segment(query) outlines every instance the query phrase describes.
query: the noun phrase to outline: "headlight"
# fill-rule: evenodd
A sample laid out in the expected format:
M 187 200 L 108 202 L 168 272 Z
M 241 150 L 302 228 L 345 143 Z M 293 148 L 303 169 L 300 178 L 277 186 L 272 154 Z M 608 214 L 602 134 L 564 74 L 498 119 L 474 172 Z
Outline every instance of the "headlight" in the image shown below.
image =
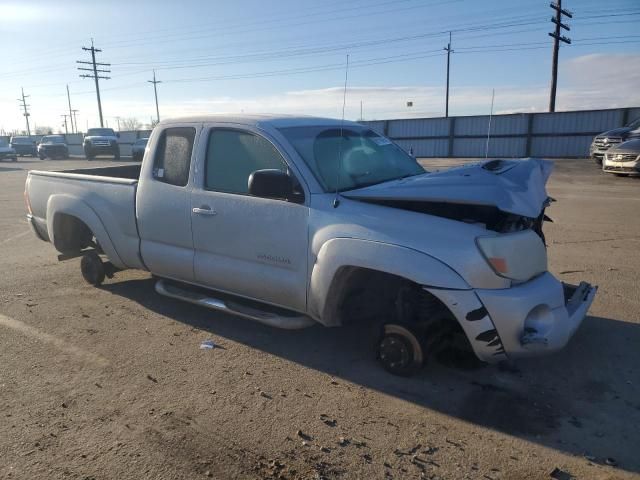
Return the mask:
M 526 281 L 547 270 L 547 254 L 545 246 L 541 238 L 531 230 L 495 236 L 477 237 L 476 242 L 478 247 L 487 262 L 497 275 L 506 278 L 519 282 Z

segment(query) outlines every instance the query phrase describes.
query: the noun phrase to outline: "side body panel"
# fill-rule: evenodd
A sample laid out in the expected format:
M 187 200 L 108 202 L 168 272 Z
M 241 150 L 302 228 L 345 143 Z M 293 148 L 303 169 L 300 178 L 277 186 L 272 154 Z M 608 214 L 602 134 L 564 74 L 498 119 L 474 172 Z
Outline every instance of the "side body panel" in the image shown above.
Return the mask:
M 311 275 L 309 293 L 309 314 L 327 326 L 337 325 L 336 319 L 332 318 L 326 307 L 329 301 L 328 295 L 332 284 L 339 270 L 344 267 L 360 267 L 396 275 L 423 285 L 445 288 L 465 290 L 470 288 L 458 274 L 441 262 L 420 252 L 396 245 L 353 238 L 334 238 L 324 243 L 317 254 Z
M 56 243 L 54 226 L 57 214 L 67 214 L 78 218 L 90 228 L 112 263 L 121 268 L 145 268 L 140 261 L 138 246 L 139 242 L 134 211 L 137 181 L 131 180 L 55 172 L 31 172 L 27 182 L 27 192 L 34 217 L 40 222 L 46 222 L 48 234 L 52 243 Z
M 193 166 L 198 152 L 197 147 L 201 125 L 193 123 L 174 123 L 169 127 L 194 127 L 196 131 L 191 158 L 191 167 L 189 175 L 189 181 L 186 186 L 178 186 L 156 180 L 153 175 L 154 157 L 163 130 L 158 128 L 153 130 L 148 145 L 150 152 L 146 155 L 142 166 L 136 204 L 136 211 L 140 240 L 141 255 L 145 265 L 153 273 L 164 277 L 193 282 L 193 243 L 191 227 L 190 198 L 194 172 Z

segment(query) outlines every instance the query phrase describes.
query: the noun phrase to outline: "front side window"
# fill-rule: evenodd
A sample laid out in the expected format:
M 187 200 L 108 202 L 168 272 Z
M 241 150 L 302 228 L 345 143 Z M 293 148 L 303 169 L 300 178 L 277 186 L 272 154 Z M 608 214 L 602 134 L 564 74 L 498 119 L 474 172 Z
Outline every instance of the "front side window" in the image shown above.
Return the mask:
M 163 131 L 159 140 L 154 161 L 153 175 L 155 179 L 170 184 L 178 186 L 187 186 L 196 129 L 192 127 L 176 127 L 174 128 L 168 128 Z
M 424 169 L 414 159 L 385 137 L 381 136 L 369 129 L 350 126 L 345 128 L 320 126 L 280 128 L 280 131 L 293 146 L 323 186 L 326 191 L 343 191 L 425 173 Z
M 248 191 L 248 178 L 255 170 L 270 169 L 276 169 L 286 172 L 288 168 L 281 155 L 272 144 L 263 137 L 244 131 L 228 129 L 215 129 L 210 133 L 207 149 L 205 177 L 205 188 L 209 190 L 246 195 Z

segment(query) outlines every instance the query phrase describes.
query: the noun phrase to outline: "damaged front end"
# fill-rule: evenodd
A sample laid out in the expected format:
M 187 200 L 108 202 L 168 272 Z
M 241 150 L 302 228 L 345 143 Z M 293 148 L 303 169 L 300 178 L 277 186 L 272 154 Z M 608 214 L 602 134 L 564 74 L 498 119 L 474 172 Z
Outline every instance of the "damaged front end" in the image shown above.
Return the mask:
M 343 193 L 352 199 L 383 206 L 416 212 L 480 226 L 487 231 L 475 238 L 478 251 L 496 275 L 506 280 L 502 287 L 476 285 L 469 290 L 450 290 L 425 286 L 424 289 L 440 300 L 458 320 L 476 354 L 481 360 L 492 363 L 508 357 L 514 358 L 552 352 L 564 347 L 581 323 L 594 299 L 597 289 L 584 282 L 577 286 L 563 284 L 547 271 L 547 255 L 542 223 L 549 220 L 544 211 L 553 200 L 546 193 L 546 184 L 552 169 L 551 162 L 535 159 L 521 160 L 495 160 L 389 182 Z
M 512 160 L 495 160 L 407 178 L 345 192 L 345 196 L 359 201 L 441 217 L 472 224 L 479 224 L 488 230 L 500 233 L 508 233 L 531 229 L 544 239 L 542 229 L 543 221 L 550 220 L 545 214 L 545 210 L 552 200 L 546 192 L 546 183 L 551 173 L 552 163 L 546 160 L 529 159 L 520 161 Z

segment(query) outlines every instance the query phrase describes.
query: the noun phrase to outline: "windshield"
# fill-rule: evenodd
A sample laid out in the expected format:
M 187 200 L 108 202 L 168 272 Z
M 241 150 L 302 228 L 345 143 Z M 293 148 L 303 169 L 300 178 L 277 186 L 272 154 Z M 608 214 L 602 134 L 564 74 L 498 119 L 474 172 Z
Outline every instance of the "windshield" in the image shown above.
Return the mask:
M 349 190 L 400 178 L 422 174 L 426 171 L 410 156 L 386 138 L 368 129 L 350 126 L 342 130 L 342 139 L 338 127 L 313 126 L 309 127 L 292 127 L 279 129 L 304 160 L 326 191 Z
M 64 143 L 64 138 L 60 136 L 46 136 L 42 138 L 41 143 Z
M 632 129 L 633 130 L 639 129 L 640 127 L 640 118 L 637 119 L 627 125 L 627 127 Z
M 87 135 L 88 136 L 115 136 L 115 131 L 114 133 L 113 129 L 107 128 L 93 128 L 88 130 Z
M 6 140 L 2 139 L 0 139 L 0 146 L 8 146 L 8 144 Z
M 31 144 L 32 142 L 29 138 L 25 137 L 15 137 L 11 139 L 11 143 L 18 144 Z

